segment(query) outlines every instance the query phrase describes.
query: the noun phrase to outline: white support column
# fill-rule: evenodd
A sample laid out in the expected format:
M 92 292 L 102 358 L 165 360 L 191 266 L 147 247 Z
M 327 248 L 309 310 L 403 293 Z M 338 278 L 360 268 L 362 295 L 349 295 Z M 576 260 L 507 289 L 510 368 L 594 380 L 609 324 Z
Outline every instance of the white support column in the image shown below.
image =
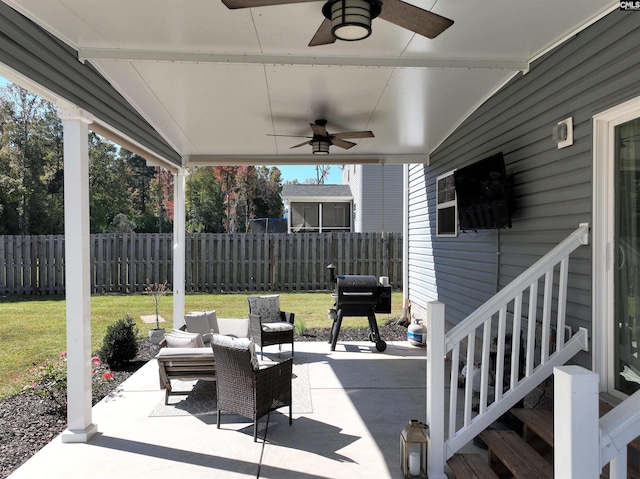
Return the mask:
M 65 237 L 65 278 L 67 353 L 67 429 L 62 435 L 62 443 L 87 442 L 97 431 L 97 426 L 92 421 L 91 342 L 90 296 L 90 253 L 88 124 L 93 122 L 93 116 L 82 110 L 66 110 L 58 109 L 58 115 L 63 122 L 64 146 L 64 215 Z
M 426 409 L 429 439 L 427 450 L 427 475 L 429 479 L 447 479 L 444 469 L 445 461 L 445 451 L 444 447 L 445 435 L 445 311 L 443 303 L 434 301 L 427 304 L 427 387 L 426 395 L 427 399 Z
M 186 256 L 185 251 L 186 247 L 185 218 L 186 214 L 185 205 L 185 196 L 186 178 L 187 172 L 184 168 L 180 168 L 174 176 L 174 208 L 173 251 L 173 328 L 177 329 L 184 325 L 185 303 L 185 260 Z
M 599 375 L 579 366 L 570 365 L 554 368 L 554 477 L 566 479 L 598 479 L 600 475 L 600 458 L 598 390 Z
M 409 302 L 409 256 L 408 252 L 409 236 L 409 165 L 404 163 L 403 168 L 403 240 L 402 263 L 402 287 L 403 291 L 402 295 L 403 299 L 402 306 L 402 311 L 401 315 L 402 319 L 410 319 Z
M 290 201 L 288 201 L 287 204 L 287 233 L 290 234 L 291 234 L 291 222 L 292 210 L 292 206 Z

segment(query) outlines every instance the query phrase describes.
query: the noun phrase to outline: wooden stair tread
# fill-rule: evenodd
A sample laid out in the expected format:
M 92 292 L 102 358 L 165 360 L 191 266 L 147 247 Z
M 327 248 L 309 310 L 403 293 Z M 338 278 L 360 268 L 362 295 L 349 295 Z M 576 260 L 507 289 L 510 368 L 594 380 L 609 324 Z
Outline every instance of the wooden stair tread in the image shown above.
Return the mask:
M 454 474 L 454 478 L 459 479 L 499 479 L 499 477 L 491 468 L 487 462 L 479 454 L 454 454 L 452 457 L 447 463 Z
M 534 433 L 548 444 L 553 447 L 553 411 L 543 408 L 526 409 L 518 408 L 512 408 L 511 413 L 522 422 L 525 429 L 523 431 L 525 440 L 527 440 L 527 429 Z M 609 404 L 600 400 L 600 418 L 614 407 Z M 628 466 L 628 479 L 640 479 L 640 472 Z M 609 479 L 608 465 L 602 470 L 601 479 Z M 628 445 L 640 450 L 640 437 Z
M 490 461 L 496 459 L 509 469 L 516 479 L 553 479 L 553 466 L 543 458 L 516 433 L 508 430 L 501 431 L 495 430 L 486 430 L 479 435 L 486 444 L 488 448 Z
M 511 413 L 523 423 L 525 429 L 524 434 L 527 441 L 527 429 L 532 431 L 534 433 L 549 445 L 553 447 L 554 443 L 553 424 L 553 413 L 550 409 L 538 408 L 529 409 L 517 408 L 511 409 Z

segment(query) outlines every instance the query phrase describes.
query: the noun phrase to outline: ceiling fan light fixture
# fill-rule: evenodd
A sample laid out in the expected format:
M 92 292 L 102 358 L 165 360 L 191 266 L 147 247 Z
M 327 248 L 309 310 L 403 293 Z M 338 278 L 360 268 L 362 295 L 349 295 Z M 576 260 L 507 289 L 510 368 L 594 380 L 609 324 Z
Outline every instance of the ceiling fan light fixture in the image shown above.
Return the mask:
M 314 155 L 329 155 L 329 148 L 331 143 L 325 139 L 320 138 L 318 139 L 314 139 L 311 141 L 312 151 Z
M 330 0 L 323 6 L 323 15 L 331 21 L 331 33 L 338 39 L 348 41 L 356 41 L 364 39 L 371 35 L 371 20 L 379 15 L 381 10 L 381 4 L 376 0 Z

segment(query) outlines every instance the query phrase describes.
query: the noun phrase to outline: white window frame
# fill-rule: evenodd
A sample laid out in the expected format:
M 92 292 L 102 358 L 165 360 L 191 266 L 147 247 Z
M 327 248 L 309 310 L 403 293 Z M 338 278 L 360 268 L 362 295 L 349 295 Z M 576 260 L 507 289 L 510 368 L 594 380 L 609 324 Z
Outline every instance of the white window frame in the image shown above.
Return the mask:
M 594 154 L 593 179 L 592 278 L 592 365 L 594 372 L 598 373 L 600 378 L 600 389 L 622 399 L 627 396 L 614 389 L 614 359 L 613 342 L 615 337 L 613 320 L 614 314 L 614 273 L 615 250 L 613 250 L 614 240 L 614 204 L 615 200 L 614 179 L 614 146 L 613 139 L 616 126 L 640 117 L 640 96 L 593 116 L 593 150 Z
M 440 181 L 450 177 L 453 179 L 454 170 L 453 170 L 437 177 L 436 182 L 436 237 L 457 237 L 459 232 L 457 197 L 454 187 L 454 199 L 441 203 L 439 201 L 438 189 Z M 454 220 L 454 232 L 441 233 L 439 224 L 440 210 L 448 209 L 453 208 Z

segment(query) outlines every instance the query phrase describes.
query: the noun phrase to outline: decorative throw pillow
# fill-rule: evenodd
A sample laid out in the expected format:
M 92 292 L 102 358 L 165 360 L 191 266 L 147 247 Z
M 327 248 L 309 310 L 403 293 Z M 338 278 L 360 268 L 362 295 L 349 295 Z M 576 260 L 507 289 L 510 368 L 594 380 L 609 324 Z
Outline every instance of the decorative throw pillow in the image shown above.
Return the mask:
M 238 338 L 217 334 L 213 334 L 212 341 L 211 340 L 212 347 L 218 345 L 224 347 L 242 350 L 250 350 L 251 364 L 253 369 L 257 371 L 259 368 L 259 362 L 255 350 L 255 344 L 253 340 L 248 338 Z
M 255 314 L 260 316 L 263 323 L 279 322 L 281 321 L 279 300 L 279 295 L 269 295 L 267 296 L 252 296 L 248 298 L 250 313 Z
M 166 343 L 171 347 L 204 347 L 204 342 L 202 336 L 198 333 L 192 333 L 180 330 L 173 329 L 171 332 L 165 335 L 165 338 L 169 338 L 186 339 L 193 341 L 194 346 L 170 346 L 169 341 Z
M 209 330 L 212 330 L 216 332 L 219 332 L 219 326 L 218 326 L 216 310 L 205 311 L 209 327 Z
M 166 333 L 165 338 L 167 345 L 167 347 L 172 348 L 196 348 L 198 347 L 196 338 L 182 337 L 177 335 L 167 334 Z
M 208 314 L 205 312 L 191 312 L 184 315 L 184 318 L 187 330 L 190 333 L 197 333 L 201 335 L 204 342 L 209 342 L 211 337 L 210 332 L 212 328 L 209 325 Z

